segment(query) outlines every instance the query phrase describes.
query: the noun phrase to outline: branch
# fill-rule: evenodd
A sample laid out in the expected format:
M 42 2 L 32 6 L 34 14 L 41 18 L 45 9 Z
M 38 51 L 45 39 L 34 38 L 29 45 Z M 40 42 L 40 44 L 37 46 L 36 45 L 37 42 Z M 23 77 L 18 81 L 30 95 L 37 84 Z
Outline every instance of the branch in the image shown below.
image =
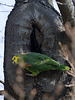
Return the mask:
M 4 95 L 4 90 L 1 90 L 0 93 L 0 95 Z
M 75 86 L 75 84 L 71 84 L 67 85 L 66 83 L 65 87 L 71 87 Z
M 1 12 L 11 12 L 9 11 L 0 11 Z
M 1 82 L 4 86 L 6 84 L 4 82 L 0 80 L 0 84 Z
M 64 24 L 68 21 L 71 23 L 71 26 L 75 26 L 74 12 L 73 4 L 72 4 L 71 0 L 56 0 L 61 13 Z
M 1 5 L 2 5 L 10 7 L 15 7 L 13 5 L 9 5 L 1 3 L 0 4 Z
M 14 100 L 16 100 L 10 95 L 9 95 L 7 91 L 3 90 L 1 92 L 0 90 L 0 95 L 4 95 L 7 100 L 11 100 L 9 99 Z
M 69 50 L 67 45 L 62 45 L 59 41 L 59 44 L 61 48 L 60 52 L 60 56 L 61 56 L 69 63 L 71 67 L 71 71 L 69 70 L 70 71 L 65 71 L 74 78 L 75 78 L 75 60 L 70 51 L 71 50 Z

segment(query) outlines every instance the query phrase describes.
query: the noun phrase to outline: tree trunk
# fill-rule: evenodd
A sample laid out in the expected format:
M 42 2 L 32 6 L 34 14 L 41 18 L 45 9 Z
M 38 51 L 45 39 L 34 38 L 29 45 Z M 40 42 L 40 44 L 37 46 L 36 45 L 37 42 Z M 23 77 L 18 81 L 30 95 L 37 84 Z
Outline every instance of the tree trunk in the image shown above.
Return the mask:
M 59 0 L 56 0 L 62 15 L 63 20 L 64 24 L 68 21 L 70 21 L 71 25 L 74 26 L 75 24 L 74 10 L 72 5 L 72 1 L 70 0 L 61 0 L 63 1 Z
M 17 100 L 25 100 L 46 100 L 44 99 L 48 98 L 52 100 L 51 98 L 53 98 L 53 100 L 58 100 L 59 98 L 63 98 L 69 92 L 69 88 L 64 87 L 65 84 L 70 83 L 71 79 L 71 77 L 64 71 L 48 71 L 40 73 L 36 78 L 32 77 L 30 77 L 25 74 L 28 71 L 24 70 L 18 69 L 18 66 L 13 64 L 12 63 L 12 58 L 14 55 L 29 52 L 39 52 L 47 55 L 51 57 L 60 63 L 63 64 L 67 65 L 66 61 L 59 55 L 60 46 L 59 46 L 58 42 L 62 42 L 60 43 L 69 45 L 70 41 L 66 34 L 62 23 L 59 14 L 54 9 L 47 1 L 43 0 L 28 0 L 28 2 L 25 2 L 21 0 L 16 0 L 16 4 L 14 8 L 10 14 L 7 21 L 6 25 L 5 34 L 5 57 L 4 64 L 5 82 L 5 90 L 7 90 L 9 94 Z M 20 78 L 23 78 L 23 82 L 18 79 L 19 74 L 20 76 L 24 76 Z M 67 98 L 69 99 L 69 97 L 65 97 Z M 37 82 L 36 80 L 37 78 Z

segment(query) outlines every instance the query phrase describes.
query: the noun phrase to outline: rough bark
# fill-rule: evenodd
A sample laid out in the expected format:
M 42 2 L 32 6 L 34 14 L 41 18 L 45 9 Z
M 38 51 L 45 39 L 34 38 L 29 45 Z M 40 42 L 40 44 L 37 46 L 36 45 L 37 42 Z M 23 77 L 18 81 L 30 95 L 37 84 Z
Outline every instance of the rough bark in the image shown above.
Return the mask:
M 57 13 L 51 5 L 49 5 L 47 1 L 43 0 L 41 0 L 41 2 L 38 0 L 30 0 L 29 2 L 25 3 L 26 2 L 17 3 L 13 10 L 12 11 L 9 16 L 6 24 L 5 37 L 5 57 L 4 64 L 5 82 L 5 89 L 8 90 L 8 93 L 18 100 L 19 91 L 15 92 L 14 88 L 16 85 L 14 84 L 18 84 L 20 89 L 24 91 L 26 91 L 26 95 L 25 99 L 28 100 L 32 89 L 35 88 L 37 89 L 37 93 L 34 99 L 35 100 L 43 100 L 44 94 L 48 94 L 50 98 L 51 97 L 54 97 L 55 100 L 59 100 L 57 99 L 64 96 L 68 93 L 68 88 L 62 88 L 61 93 L 57 93 L 56 90 L 57 90 L 56 88 L 58 84 L 66 84 L 70 82 L 71 80 L 71 78 L 66 72 L 62 71 L 49 71 L 40 73 L 36 78 L 37 78 L 37 82 L 33 83 L 34 79 L 33 77 L 26 76 L 25 73 L 27 71 L 23 71 L 24 83 L 24 85 L 18 83 L 16 79 L 17 75 L 16 71 L 17 67 L 18 66 L 13 65 L 12 62 L 12 57 L 17 54 L 22 52 L 24 53 L 30 51 L 35 52 L 39 52 L 47 55 L 53 58 L 62 64 L 66 64 L 65 60 L 61 57 L 60 56 L 58 50 L 60 50 L 60 47 L 58 43 L 59 41 L 63 44 L 69 44 L 70 41 L 66 35 L 65 32 L 62 22 L 61 22 L 59 14 Z M 15 0 L 17 1 L 19 0 Z M 22 98 L 21 100 L 23 100 Z
M 75 24 L 75 20 L 74 11 L 73 7 L 72 2 L 71 0 L 61 0 L 63 1 L 60 0 L 56 0 L 60 10 L 63 20 L 64 24 L 68 21 L 70 21 L 71 25 L 74 26 Z

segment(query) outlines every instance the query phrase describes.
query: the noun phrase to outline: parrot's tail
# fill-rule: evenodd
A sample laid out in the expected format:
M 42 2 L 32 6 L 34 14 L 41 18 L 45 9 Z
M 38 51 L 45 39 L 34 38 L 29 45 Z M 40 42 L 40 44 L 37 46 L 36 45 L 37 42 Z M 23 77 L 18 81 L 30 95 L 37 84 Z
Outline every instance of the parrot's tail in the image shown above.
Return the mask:
M 66 71 L 70 70 L 70 67 L 68 66 L 61 65 L 60 68 L 61 70 L 65 70 Z

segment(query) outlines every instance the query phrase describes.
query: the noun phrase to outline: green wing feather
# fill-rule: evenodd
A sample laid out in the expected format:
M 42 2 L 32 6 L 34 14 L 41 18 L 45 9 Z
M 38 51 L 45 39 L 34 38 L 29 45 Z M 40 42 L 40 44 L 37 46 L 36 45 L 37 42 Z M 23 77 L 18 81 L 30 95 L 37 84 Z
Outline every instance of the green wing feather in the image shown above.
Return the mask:
M 30 52 L 31 53 L 29 53 L 26 55 L 24 55 L 24 60 L 26 61 L 27 59 L 27 63 L 31 65 L 32 66 L 28 66 L 27 69 L 28 70 L 34 74 L 36 77 L 40 72 L 50 70 L 65 70 L 65 71 L 70 69 L 70 67 L 62 65 L 57 62 L 51 58 L 43 54 Z M 27 58 L 28 59 L 25 58 L 26 56 Z

